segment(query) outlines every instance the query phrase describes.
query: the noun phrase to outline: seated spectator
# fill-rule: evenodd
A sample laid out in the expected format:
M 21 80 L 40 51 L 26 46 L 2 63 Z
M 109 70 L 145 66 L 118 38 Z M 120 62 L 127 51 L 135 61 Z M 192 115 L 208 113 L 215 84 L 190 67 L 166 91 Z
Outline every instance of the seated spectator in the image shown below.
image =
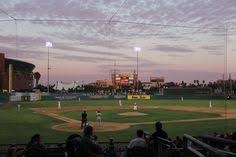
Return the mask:
M 25 157 L 46 157 L 47 155 L 46 147 L 41 143 L 41 138 L 40 134 L 34 134 L 36 135 L 32 136 L 31 140 L 27 146 L 25 154 Z
M 68 157 L 72 157 L 76 155 L 75 154 L 76 150 L 80 148 L 81 136 L 77 134 L 73 134 L 69 136 L 66 141 L 66 152 Z
M 154 140 L 158 138 L 156 137 L 159 137 L 164 139 L 168 139 L 168 135 L 162 128 L 162 123 L 160 122 L 156 122 L 155 126 L 156 130 L 156 131 L 151 135 L 150 140 Z
M 100 157 L 102 154 L 102 150 L 100 146 L 94 142 L 92 138 L 93 134 L 93 127 L 91 126 L 86 126 L 84 129 L 83 136 L 81 140 L 80 147 L 80 149 L 79 147 L 76 153 L 76 156 L 81 157 Z
M 178 136 L 177 136 L 175 141 L 174 139 L 174 144 L 175 144 L 177 148 L 183 148 L 183 140 Z
M 224 139 L 230 139 L 230 134 L 229 133 L 225 133 L 224 135 Z
M 99 144 L 98 139 L 98 138 L 95 134 L 93 137 L 93 140 L 95 144 Z
M 136 134 L 137 136 L 137 137 L 130 141 L 129 146 L 128 144 L 128 149 L 133 149 L 131 148 L 138 147 L 147 148 L 147 144 L 144 138 L 144 134 L 143 130 L 137 130 Z
M 143 157 L 147 155 L 147 144 L 145 139 L 144 138 L 144 134 L 143 130 L 137 130 L 136 134 L 136 138 L 132 139 L 129 144 L 127 148 L 128 148 L 126 152 L 125 150 L 121 155 L 121 157 Z
M 231 138 L 231 139 L 236 141 L 236 132 L 233 132 Z
M 109 140 L 109 144 L 108 148 L 105 149 L 103 153 L 104 157 L 116 157 L 120 156 L 116 153 L 113 139 L 114 138 L 110 138 Z
M 217 137 L 218 135 L 218 133 L 216 132 L 214 132 L 214 137 Z

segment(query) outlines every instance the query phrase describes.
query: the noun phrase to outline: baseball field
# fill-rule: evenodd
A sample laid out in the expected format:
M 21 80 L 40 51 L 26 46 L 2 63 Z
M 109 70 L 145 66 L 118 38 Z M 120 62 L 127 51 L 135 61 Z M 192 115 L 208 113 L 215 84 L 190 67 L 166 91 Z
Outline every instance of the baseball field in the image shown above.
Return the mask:
M 165 129 L 168 133 L 170 137 L 181 136 L 185 133 L 192 135 L 198 135 L 217 132 L 231 132 L 236 130 L 236 101 L 212 100 L 212 108 L 209 108 L 209 100 L 135 100 L 122 100 L 122 106 L 119 105 L 118 100 L 84 100 L 80 101 L 61 101 L 61 109 L 57 109 L 57 101 L 48 101 L 28 102 L 20 103 L 21 107 L 20 111 L 17 110 L 17 106 L 11 105 L 7 105 L 0 108 L 0 144 L 17 143 L 24 143 L 28 142 L 31 136 L 36 133 L 41 133 L 44 142 L 64 142 L 65 140 L 70 134 L 77 133 L 81 134 L 80 123 L 82 111 L 86 110 L 88 114 L 88 123 L 94 127 L 94 131 L 100 141 L 108 141 L 110 137 L 117 141 L 128 141 L 134 137 L 136 129 L 142 129 L 148 133 L 152 133 L 154 130 L 154 123 L 157 121 L 162 121 Z M 95 122 L 95 113 L 97 109 L 102 112 L 102 124 L 100 125 Z M 136 112 L 132 110 L 134 101 L 138 104 L 138 109 Z

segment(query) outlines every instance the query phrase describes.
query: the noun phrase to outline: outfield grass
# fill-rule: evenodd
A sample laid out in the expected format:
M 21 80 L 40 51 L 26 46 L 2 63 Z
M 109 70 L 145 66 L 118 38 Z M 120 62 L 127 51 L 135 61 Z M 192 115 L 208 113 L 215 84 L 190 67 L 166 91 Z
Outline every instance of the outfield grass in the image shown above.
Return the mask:
M 156 121 L 171 120 L 179 120 L 188 119 L 207 118 L 218 117 L 221 115 L 217 114 L 213 114 L 198 112 L 175 111 L 172 110 L 158 109 L 156 109 L 150 110 L 144 109 L 146 110 L 139 110 L 139 112 L 144 113 L 148 114 L 147 115 L 141 116 L 125 116 L 119 115 L 119 113 L 132 112 L 132 110 L 115 110 L 101 111 L 102 115 L 102 121 L 109 122 L 131 123 L 150 122 Z M 68 112 L 64 112 L 58 113 L 61 115 L 74 119 L 81 120 L 81 112 L 83 111 L 66 111 Z M 87 111 L 88 115 L 88 121 L 95 121 L 95 117 L 96 111 Z
M 65 141 L 66 137 L 73 133 L 67 132 L 62 132 L 51 129 L 51 126 L 62 123 L 62 121 L 46 116 L 38 114 L 32 113 L 29 109 L 33 107 L 57 107 L 57 101 L 41 101 L 39 102 L 32 102 L 22 103 L 22 110 L 19 112 L 16 111 L 16 107 L 5 109 L 0 109 L 0 143 L 25 143 L 29 141 L 31 135 L 38 133 L 42 135 L 44 142 L 61 142 Z M 225 130 L 225 124 L 226 124 L 224 120 L 220 120 L 216 121 L 194 122 L 189 123 L 167 124 L 163 126 L 167 131 L 171 137 L 179 135 L 181 136 L 186 133 L 193 135 L 199 135 L 205 133 L 221 132 L 228 131 L 228 132 L 236 130 L 236 120 L 228 120 L 228 126 Z M 154 125 L 137 125 L 125 130 L 114 132 L 109 132 L 97 133 L 101 141 L 107 141 L 111 137 L 115 138 L 118 141 L 129 141 L 135 134 L 136 129 L 142 128 L 144 130 L 148 132 L 154 132 Z M 142 100 L 138 101 L 135 101 L 139 104 L 146 105 L 152 105 L 163 106 L 168 105 L 191 106 L 208 106 L 209 102 L 208 100 L 184 100 L 183 102 L 179 100 Z M 119 101 L 109 100 L 94 100 L 92 101 L 63 101 L 61 106 L 78 106 L 76 105 L 85 106 L 117 106 Z M 163 116 L 163 119 L 167 118 L 171 118 L 175 117 L 181 119 L 179 116 L 186 116 L 185 118 L 186 120 L 189 115 L 194 113 L 184 112 L 180 114 L 180 112 L 174 111 L 168 115 L 166 113 L 170 111 L 164 111 L 158 115 L 159 119 Z M 115 113 L 119 111 L 107 111 L 108 113 L 102 111 L 104 118 L 106 117 L 105 114 L 110 114 L 114 113 L 114 120 L 110 117 L 109 121 L 118 121 L 118 117 Z M 213 101 L 213 107 L 225 107 L 225 102 L 221 100 L 216 100 L 218 101 Z M 228 109 L 236 107 L 236 101 L 227 102 Z M 122 105 L 130 105 L 134 103 L 134 101 L 130 101 L 124 100 Z M 152 114 L 153 116 L 143 118 L 143 122 L 146 118 L 149 120 L 155 120 L 156 115 Z M 74 117 L 78 114 L 78 118 L 80 118 L 80 113 L 75 113 Z M 200 118 L 203 116 L 214 116 L 216 115 L 201 115 Z M 129 121 L 135 121 L 131 118 L 128 118 Z M 146 110 L 143 112 L 155 112 Z M 194 117 L 193 115 L 190 116 Z

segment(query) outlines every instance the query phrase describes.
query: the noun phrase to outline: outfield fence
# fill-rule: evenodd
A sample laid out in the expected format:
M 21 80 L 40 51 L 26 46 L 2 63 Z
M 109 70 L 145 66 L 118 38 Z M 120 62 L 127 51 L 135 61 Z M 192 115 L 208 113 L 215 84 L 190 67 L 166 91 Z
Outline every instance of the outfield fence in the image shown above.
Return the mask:
M 172 99 L 176 99 L 180 100 L 183 99 L 188 100 L 192 99 L 201 100 L 222 100 L 226 99 L 226 96 L 222 94 L 204 95 L 93 95 L 85 94 L 81 95 L 80 93 L 75 93 L 59 94 L 53 93 L 49 95 L 42 93 L 14 93 L 10 94 L 6 93 L 7 94 L 0 94 L 0 105 L 6 102 L 23 101 L 28 101 L 49 100 L 134 100 L 138 99 L 147 100 L 155 100 Z M 236 99 L 236 95 L 234 94 L 235 95 L 230 95 L 230 98 L 234 100 Z
M 65 95 L 55 95 L 51 94 L 53 95 L 42 96 L 41 100 L 79 100 L 77 99 L 84 100 L 120 100 L 118 99 L 124 100 L 135 100 L 135 98 L 129 99 L 128 99 L 128 95 L 96 95 L 86 96 L 77 94 Z M 141 99 L 144 100 L 155 100 L 174 99 L 179 99 L 179 100 L 183 98 L 184 99 L 191 100 L 189 99 L 204 100 L 223 100 L 227 98 L 223 95 L 150 95 L 150 99 Z M 235 100 L 236 99 L 236 95 L 231 95 L 231 99 Z M 141 98 L 136 98 L 139 99 Z

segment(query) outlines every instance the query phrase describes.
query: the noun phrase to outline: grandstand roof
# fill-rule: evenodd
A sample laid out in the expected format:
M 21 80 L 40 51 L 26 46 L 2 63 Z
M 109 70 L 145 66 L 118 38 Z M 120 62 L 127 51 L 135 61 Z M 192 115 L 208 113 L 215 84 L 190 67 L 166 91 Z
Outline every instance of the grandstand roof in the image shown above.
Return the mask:
M 21 71 L 32 72 L 34 70 L 35 66 L 34 64 L 18 60 L 12 59 L 10 59 L 6 58 L 5 61 L 6 67 L 9 67 L 6 65 L 12 64 L 15 71 Z

